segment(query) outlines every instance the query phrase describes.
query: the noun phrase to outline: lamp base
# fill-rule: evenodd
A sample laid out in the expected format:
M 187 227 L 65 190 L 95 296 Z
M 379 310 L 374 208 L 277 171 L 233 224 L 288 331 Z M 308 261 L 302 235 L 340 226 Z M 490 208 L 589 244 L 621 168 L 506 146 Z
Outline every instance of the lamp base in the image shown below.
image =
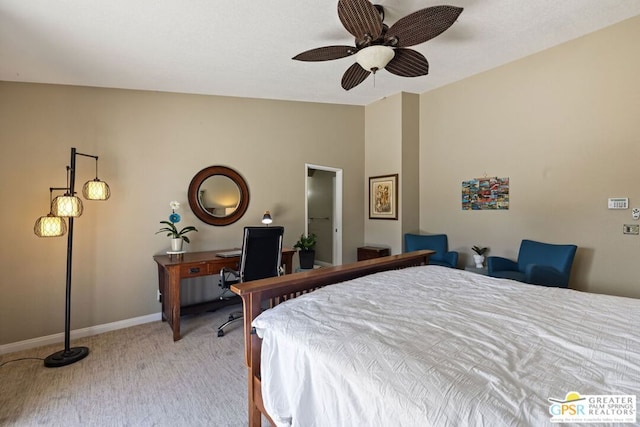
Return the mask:
M 75 347 L 68 350 L 63 350 L 52 354 L 45 358 L 44 363 L 44 367 L 59 367 L 68 365 L 76 362 L 86 357 L 89 353 L 89 347 Z

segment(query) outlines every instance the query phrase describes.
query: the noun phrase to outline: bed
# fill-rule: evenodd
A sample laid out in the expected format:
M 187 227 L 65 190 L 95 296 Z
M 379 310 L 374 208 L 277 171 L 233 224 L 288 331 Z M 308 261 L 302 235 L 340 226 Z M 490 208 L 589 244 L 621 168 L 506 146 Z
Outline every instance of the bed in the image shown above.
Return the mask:
M 530 285 L 503 279 L 496 279 L 466 271 L 425 265 L 431 251 L 421 251 L 309 272 L 238 285 L 235 290 L 244 300 L 246 361 L 249 371 L 249 426 L 261 426 L 261 415 L 276 426 L 338 426 L 545 425 L 550 423 L 550 399 L 561 401 L 571 392 L 587 395 L 635 395 L 640 383 L 640 311 L 640 300 Z

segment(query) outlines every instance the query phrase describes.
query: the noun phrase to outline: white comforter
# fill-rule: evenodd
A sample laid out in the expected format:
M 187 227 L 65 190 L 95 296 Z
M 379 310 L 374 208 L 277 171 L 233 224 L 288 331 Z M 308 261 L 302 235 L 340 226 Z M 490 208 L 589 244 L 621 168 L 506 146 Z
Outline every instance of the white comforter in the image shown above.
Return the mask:
M 538 426 L 550 424 L 549 397 L 561 399 L 570 391 L 586 394 L 637 394 L 640 389 L 640 300 L 530 285 L 437 266 L 426 266 L 382 273 L 327 287 L 263 312 L 253 323 L 262 339 L 262 390 L 265 408 L 279 426 L 474 426 L 525 425 Z

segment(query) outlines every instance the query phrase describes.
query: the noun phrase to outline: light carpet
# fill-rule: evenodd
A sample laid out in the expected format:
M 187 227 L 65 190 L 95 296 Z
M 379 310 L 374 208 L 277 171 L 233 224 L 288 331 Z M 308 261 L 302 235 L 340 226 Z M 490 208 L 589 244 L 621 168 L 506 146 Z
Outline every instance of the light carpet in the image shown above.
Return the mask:
M 158 321 L 72 341 L 71 346 L 87 346 L 90 350 L 88 357 L 74 364 L 58 368 L 45 368 L 42 360 L 22 360 L 8 363 L 0 367 L 0 426 L 221 426 L 238 427 L 247 425 L 246 371 L 243 350 L 243 333 L 241 324 L 234 325 L 224 337 L 217 337 L 215 329 L 227 319 L 229 312 L 237 310 L 237 306 L 224 308 L 212 313 L 182 317 L 181 322 L 182 340 L 173 343 L 171 329 L 166 323 Z M 43 358 L 65 347 L 59 344 L 0 356 L 0 364 L 10 360 L 31 357 Z

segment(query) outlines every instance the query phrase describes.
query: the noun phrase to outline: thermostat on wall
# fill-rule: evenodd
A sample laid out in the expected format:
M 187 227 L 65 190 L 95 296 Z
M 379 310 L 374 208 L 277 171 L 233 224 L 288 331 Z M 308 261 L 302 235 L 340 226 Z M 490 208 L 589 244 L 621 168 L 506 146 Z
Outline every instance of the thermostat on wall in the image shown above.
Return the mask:
M 609 198 L 608 201 L 608 209 L 628 209 L 629 205 L 628 202 L 628 198 Z

